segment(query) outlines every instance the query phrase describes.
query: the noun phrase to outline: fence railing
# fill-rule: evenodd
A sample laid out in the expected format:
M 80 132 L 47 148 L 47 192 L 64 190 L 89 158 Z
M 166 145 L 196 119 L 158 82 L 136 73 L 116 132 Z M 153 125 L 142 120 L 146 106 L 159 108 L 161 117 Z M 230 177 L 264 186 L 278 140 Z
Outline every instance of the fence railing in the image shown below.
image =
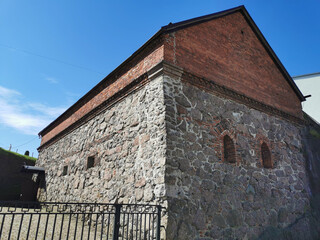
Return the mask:
M 45 202 L 41 203 L 37 202 L 0 202 L 0 239 L 16 240 L 25 240 L 30 239 L 34 240 L 61 239 L 70 239 L 74 240 L 83 239 L 95 239 L 129 240 L 133 239 L 154 240 L 160 240 L 161 212 L 161 206 L 157 205 L 125 204 L 109 204 L 87 203 L 57 203 Z

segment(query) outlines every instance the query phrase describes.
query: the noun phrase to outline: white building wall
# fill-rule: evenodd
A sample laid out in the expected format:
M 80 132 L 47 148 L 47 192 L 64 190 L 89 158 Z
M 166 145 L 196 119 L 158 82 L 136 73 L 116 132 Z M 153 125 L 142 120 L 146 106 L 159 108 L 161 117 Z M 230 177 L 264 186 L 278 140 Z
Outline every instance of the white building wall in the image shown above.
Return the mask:
M 305 97 L 307 95 L 312 95 L 312 96 L 302 103 L 303 110 L 318 122 L 320 123 L 320 73 L 313 73 L 315 74 L 310 74 L 299 76 L 293 77 L 293 79 Z

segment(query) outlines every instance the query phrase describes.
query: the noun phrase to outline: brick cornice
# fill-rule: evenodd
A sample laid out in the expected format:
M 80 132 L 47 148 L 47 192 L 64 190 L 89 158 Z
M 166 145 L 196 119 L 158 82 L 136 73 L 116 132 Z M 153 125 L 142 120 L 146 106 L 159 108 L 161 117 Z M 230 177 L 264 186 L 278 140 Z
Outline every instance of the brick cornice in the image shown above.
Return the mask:
M 212 81 L 201 77 L 199 77 L 167 62 L 163 61 L 150 70 L 133 81 L 128 85 L 106 100 L 101 104 L 72 124 L 63 130 L 46 142 L 41 145 L 38 149 L 39 152 L 45 147 L 49 146 L 57 141 L 75 129 L 79 127 L 123 99 L 130 94 L 135 92 L 149 82 L 161 75 L 165 75 L 180 79 L 182 81 L 202 89 L 207 92 L 211 92 L 217 96 L 230 99 L 243 104 L 260 111 L 288 120 L 293 123 L 301 125 L 304 124 L 304 120 L 278 109 L 255 100 L 244 95 L 236 92 L 223 86 L 219 85 Z
M 206 91 L 214 93 L 217 96 L 230 99 L 243 104 L 254 109 L 282 118 L 299 125 L 304 125 L 304 120 L 291 114 L 256 100 L 245 95 L 218 84 L 211 80 L 201 77 L 195 75 L 182 69 L 182 68 L 175 66 L 167 62 L 164 62 L 164 74 L 178 78 L 182 81 L 202 89 Z
M 78 120 L 66 128 L 44 143 L 38 148 L 38 151 L 41 151 L 43 148 L 51 145 L 71 132 L 75 129 L 79 127 L 109 108 L 110 108 L 115 104 L 123 99 L 130 94 L 135 92 L 141 88 L 146 84 L 155 78 L 162 74 L 162 63 L 160 63 L 147 72 L 134 80 L 128 85 L 109 98 L 104 101 L 104 102 L 93 109 Z

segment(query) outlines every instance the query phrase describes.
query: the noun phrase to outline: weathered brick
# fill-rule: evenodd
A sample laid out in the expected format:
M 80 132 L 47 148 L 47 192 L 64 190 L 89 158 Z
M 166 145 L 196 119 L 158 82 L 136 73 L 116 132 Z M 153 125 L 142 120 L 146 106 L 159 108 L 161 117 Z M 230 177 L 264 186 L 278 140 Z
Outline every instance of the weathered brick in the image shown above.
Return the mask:
M 281 72 L 241 13 L 236 13 L 215 20 L 195 25 L 166 35 L 165 48 L 165 60 L 185 69 L 190 72 L 203 77 L 241 93 L 266 104 L 292 114 L 298 117 L 302 117 L 301 105 L 300 101 Z

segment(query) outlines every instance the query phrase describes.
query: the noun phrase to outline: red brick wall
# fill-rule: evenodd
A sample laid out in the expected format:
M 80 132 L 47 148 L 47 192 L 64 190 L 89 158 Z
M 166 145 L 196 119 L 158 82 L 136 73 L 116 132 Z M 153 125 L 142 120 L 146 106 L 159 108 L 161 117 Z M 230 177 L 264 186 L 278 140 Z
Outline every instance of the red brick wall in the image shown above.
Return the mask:
M 301 105 L 300 101 L 294 92 L 248 24 L 240 12 L 229 15 L 207 22 L 183 29 L 173 33 L 165 35 L 164 45 L 160 44 L 155 50 L 141 60 L 132 68 L 124 74 L 116 81 L 107 87 L 86 103 L 75 111 L 72 115 L 42 137 L 41 145 L 78 120 L 94 108 L 112 96 L 121 89 L 163 60 L 165 60 L 185 69 L 194 74 L 208 79 L 276 108 L 298 117 L 302 117 Z
M 301 105 L 300 101 L 292 89 L 270 57 L 267 52 L 250 27 L 241 13 L 236 13 L 224 17 L 183 29 L 167 35 L 165 43 L 165 60 L 183 68 L 196 75 L 201 76 L 239 92 L 264 103 L 294 115 L 298 117 L 302 117 Z
M 163 44 L 157 48 L 151 53 L 140 61 L 132 68 L 120 77 L 113 83 L 100 92 L 88 102 L 75 111 L 72 115 L 50 131 L 43 136 L 41 140 L 41 145 L 43 144 L 59 133 L 82 117 L 96 107 L 112 96 L 120 90 L 129 84 L 134 80 L 149 70 L 163 60 Z

